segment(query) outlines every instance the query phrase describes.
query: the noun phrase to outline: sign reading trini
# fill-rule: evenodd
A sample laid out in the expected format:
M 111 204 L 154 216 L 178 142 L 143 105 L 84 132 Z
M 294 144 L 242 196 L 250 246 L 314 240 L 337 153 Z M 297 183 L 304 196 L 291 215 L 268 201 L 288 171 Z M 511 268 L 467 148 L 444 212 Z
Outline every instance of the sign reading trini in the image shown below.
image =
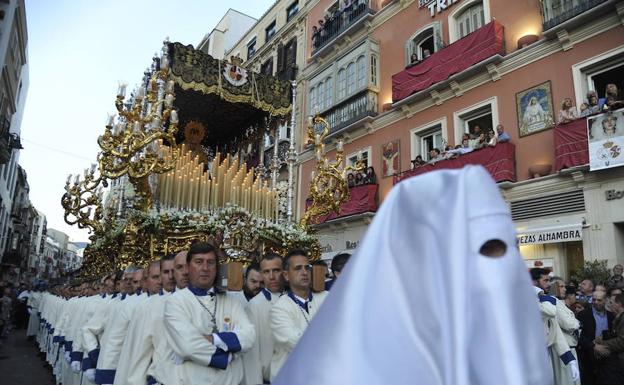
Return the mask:
M 459 0 L 419 0 L 419 8 L 427 7 L 429 9 L 431 17 L 435 17 L 435 13 L 440 13 L 449 7 L 453 4 L 459 2 Z

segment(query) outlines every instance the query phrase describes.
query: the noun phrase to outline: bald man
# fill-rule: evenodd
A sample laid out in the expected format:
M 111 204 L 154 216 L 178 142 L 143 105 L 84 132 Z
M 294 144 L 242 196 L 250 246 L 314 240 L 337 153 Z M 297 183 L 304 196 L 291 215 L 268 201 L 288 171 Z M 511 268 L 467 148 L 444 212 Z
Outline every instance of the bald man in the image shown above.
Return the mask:
M 188 268 L 186 259 L 187 257 L 187 251 L 181 251 L 175 256 L 174 263 L 174 278 L 176 282 L 176 287 L 179 289 L 184 289 L 188 284 L 189 279 L 188 276 Z

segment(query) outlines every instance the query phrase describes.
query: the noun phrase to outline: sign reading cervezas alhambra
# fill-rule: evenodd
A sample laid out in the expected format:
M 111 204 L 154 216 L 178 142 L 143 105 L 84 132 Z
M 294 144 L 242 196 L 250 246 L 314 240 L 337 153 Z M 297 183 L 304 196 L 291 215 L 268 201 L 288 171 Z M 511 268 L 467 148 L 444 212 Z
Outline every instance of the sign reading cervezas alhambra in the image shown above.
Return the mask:
M 429 9 L 431 17 L 435 17 L 435 13 L 440 13 L 449 7 L 454 4 L 460 1 L 458 0 L 419 0 L 419 8 L 423 8 L 425 7 Z

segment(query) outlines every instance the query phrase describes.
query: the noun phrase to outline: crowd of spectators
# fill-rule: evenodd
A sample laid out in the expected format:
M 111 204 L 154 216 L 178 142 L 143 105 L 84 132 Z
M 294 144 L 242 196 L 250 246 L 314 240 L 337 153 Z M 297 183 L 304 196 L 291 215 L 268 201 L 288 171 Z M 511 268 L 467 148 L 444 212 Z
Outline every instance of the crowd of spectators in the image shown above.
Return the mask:
M 348 187 L 350 188 L 362 185 L 374 184 L 378 183 L 377 182 L 376 174 L 374 168 L 371 166 L 366 168 L 366 172 L 354 172 L 356 173 L 351 172 L 347 174 L 347 179 Z
M 465 133 L 462 137 L 461 144 L 456 145 L 455 147 L 447 146 L 442 150 L 435 148 L 431 149 L 429 153 L 429 160 L 426 162 L 420 154 L 412 161 L 412 169 L 429 164 L 434 164 L 442 160 L 456 158 L 462 155 L 478 150 L 490 147 L 495 147 L 498 143 L 509 142 L 511 137 L 506 133 L 503 125 L 499 124 L 495 130 L 490 130 L 486 132 L 478 125 L 474 126 L 470 133 Z
M 322 45 L 328 37 L 334 36 L 343 26 L 349 23 L 363 13 L 367 5 L 367 1 L 363 0 L 345 0 L 339 2 L 339 6 L 333 11 L 328 11 L 325 15 L 323 19 L 318 20 L 318 26 L 312 26 L 312 38 L 313 48 L 316 48 Z
M 530 269 L 531 277 L 535 286 L 544 322 L 552 328 L 547 333 L 549 347 L 553 352 L 553 368 L 558 384 L 577 383 L 560 379 L 561 372 L 557 370 L 558 365 L 569 366 L 569 362 L 563 364 L 559 360 L 561 347 L 557 345 L 557 338 L 553 336 L 552 325 L 558 325 L 573 356 L 568 358 L 578 361 L 577 365 L 580 370 L 581 385 L 624 384 L 624 287 L 623 266 L 619 264 L 613 267 L 613 274 L 604 282 L 594 282 L 587 277 L 580 282 L 570 281 L 566 284 L 562 278 L 550 276 L 547 270 L 540 268 Z M 548 310 L 549 302 L 556 307 L 556 312 Z
M 15 328 L 22 329 L 27 326 L 28 318 L 27 300 L 30 293 L 28 285 L 24 284 L 17 286 L 9 282 L 0 281 L 0 341 L 6 339 L 9 333 Z
M 624 96 L 615 83 L 610 83 L 606 85 L 604 98 L 599 98 L 597 92 L 593 90 L 588 91 L 586 95 L 586 100 L 579 106 L 580 112 L 574 105 L 571 98 L 567 97 L 562 100 L 557 120 L 558 124 L 564 124 L 599 113 L 611 112 L 624 107 Z

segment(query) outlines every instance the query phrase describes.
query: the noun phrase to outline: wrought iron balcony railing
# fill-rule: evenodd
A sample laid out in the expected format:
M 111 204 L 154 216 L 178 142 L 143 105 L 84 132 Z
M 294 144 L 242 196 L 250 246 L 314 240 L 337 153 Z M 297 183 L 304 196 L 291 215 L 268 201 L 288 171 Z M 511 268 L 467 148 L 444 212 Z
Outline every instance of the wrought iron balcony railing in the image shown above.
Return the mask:
M 377 10 L 371 6 L 370 2 L 364 1 L 356 1 L 354 4 L 341 11 L 337 11 L 333 16 L 325 20 L 323 26 L 317 26 L 318 30 L 317 34 L 313 34 L 313 44 L 312 57 L 329 43 L 337 38 L 341 34 L 357 25 L 361 25 L 360 21 L 364 20 L 365 16 L 375 14 Z
M 545 31 L 556 26 L 597 6 L 609 0 L 543 0 L 542 2 L 543 30 Z
M 338 104 L 326 112 L 321 114 L 327 121 L 330 126 L 330 135 L 341 131 L 364 118 L 378 115 L 378 100 L 376 92 L 365 90 Z

